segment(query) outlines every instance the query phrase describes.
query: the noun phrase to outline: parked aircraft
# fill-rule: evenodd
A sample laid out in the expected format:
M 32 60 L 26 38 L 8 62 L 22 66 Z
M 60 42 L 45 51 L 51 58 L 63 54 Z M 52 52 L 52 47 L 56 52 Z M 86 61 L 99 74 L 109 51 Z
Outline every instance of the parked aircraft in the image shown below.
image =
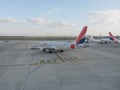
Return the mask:
M 35 46 L 30 49 L 40 49 L 40 51 L 51 53 L 56 52 L 56 51 L 63 52 L 65 50 L 70 49 L 74 49 L 79 46 L 81 46 L 79 45 L 84 46 L 82 44 L 85 42 L 85 37 L 87 30 L 87 26 L 84 26 L 78 37 L 72 42 L 67 42 L 53 41 L 41 41 L 39 45 L 40 46 Z
M 108 38 L 106 38 L 94 39 L 93 36 L 87 36 L 89 40 L 88 41 L 88 42 L 93 43 L 100 43 L 101 44 L 110 43 L 112 41 Z
M 120 40 L 115 38 L 111 32 L 109 32 L 110 39 L 115 43 L 120 43 Z

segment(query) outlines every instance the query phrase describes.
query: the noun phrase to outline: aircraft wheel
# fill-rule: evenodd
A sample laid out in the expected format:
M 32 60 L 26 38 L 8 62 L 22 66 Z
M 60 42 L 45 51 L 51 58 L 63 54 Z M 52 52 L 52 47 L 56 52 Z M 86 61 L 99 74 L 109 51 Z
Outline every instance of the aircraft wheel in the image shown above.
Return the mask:
M 50 49 L 48 48 L 43 51 L 47 52 L 50 52 Z
M 109 42 L 105 41 L 105 45 L 106 44 Z
M 43 49 L 43 52 L 46 52 L 46 49 Z
M 53 51 L 49 51 L 49 53 L 53 53 Z
M 60 50 L 60 52 L 64 52 L 64 50 Z

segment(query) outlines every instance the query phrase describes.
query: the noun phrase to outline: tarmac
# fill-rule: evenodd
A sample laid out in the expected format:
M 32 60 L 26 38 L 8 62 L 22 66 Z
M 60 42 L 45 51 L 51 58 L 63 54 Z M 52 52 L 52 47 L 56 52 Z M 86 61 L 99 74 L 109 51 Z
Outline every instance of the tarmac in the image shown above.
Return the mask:
M 101 44 L 90 46 L 87 48 L 76 48 L 78 49 L 64 51 L 63 53 L 50 53 L 52 54 L 42 52 L 39 50 L 32 50 L 29 48 L 33 45 L 38 45 L 40 41 L 10 41 L 8 42 L 0 41 L 0 90 L 120 90 L 120 45 L 118 44 Z

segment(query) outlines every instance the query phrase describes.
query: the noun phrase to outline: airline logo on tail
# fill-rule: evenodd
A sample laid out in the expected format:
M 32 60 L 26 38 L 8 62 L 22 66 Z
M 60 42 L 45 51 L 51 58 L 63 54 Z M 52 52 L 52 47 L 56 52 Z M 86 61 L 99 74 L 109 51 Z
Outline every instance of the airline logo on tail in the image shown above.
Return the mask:
M 87 30 L 87 26 L 84 26 L 81 32 L 75 41 L 77 46 L 77 44 L 81 44 L 85 42 L 85 37 Z
M 109 32 L 110 38 L 112 41 L 115 41 L 115 37 L 113 36 L 111 32 Z
M 84 26 L 78 37 L 77 37 L 75 41 L 74 41 L 70 44 L 70 48 L 73 49 L 79 44 L 81 44 L 85 42 L 85 37 L 87 30 L 87 26 Z
M 116 39 L 112 34 L 113 33 L 109 32 L 110 38 L 110 39 L 116 43 L 120 43 L 120 40 Z

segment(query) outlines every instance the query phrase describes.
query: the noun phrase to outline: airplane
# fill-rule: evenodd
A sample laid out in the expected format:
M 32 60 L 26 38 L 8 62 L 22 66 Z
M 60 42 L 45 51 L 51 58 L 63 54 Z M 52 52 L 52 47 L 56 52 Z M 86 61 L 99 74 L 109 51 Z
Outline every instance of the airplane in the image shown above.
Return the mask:
M 97 43 L 102 44 L 109 43 L 113 42 L 108 38 L 106 38 L 94 39 L 93 36 L 89 35 L 91 36 L 87 36 L 88 40 L 89 38 L 88 42 L 93 43 Z
M 110 39 L 115 43 L 120 43 L 120 40 L 115 38 L 111 32 L 109 32 Z
M 59 51 L 60 52 L 64 52 L 64 50 L 73 49 L 74 49 L 80 46 L 80 45 L 83 46 L 82 44 L 85 42 L 85 37 L 87 30 L 87 26 L 84 26 L 78 37 L 72 42 L 65 42 L 51 41 L 41 41 L 39 45 L 40 46 L 35 46 L 30 49 L 40 49 L 40 51 L 51 53 Z

